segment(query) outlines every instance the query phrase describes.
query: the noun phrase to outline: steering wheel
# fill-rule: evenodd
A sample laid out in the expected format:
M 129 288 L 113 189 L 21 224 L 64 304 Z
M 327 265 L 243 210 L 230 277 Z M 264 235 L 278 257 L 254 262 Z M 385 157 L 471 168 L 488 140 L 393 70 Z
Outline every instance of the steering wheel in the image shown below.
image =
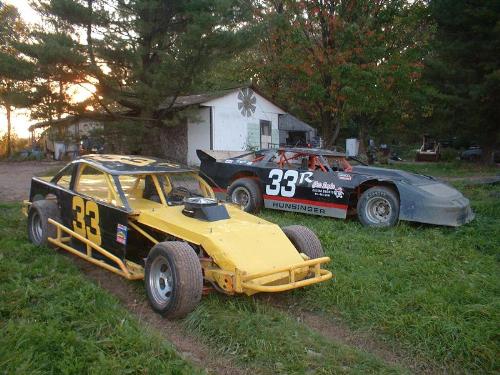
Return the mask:
M 200 197 L 201 195 L 194 193 L 187 188 L 183 186 L 179 186 L 177 187 L 173 187 L 169 194 L 167 195 L 166 200 L 168 205 L 179 205 L 183 204 L 184 197 L 185 198 L 196 197 Z
M 179 186 L 177 187 L 173 187 L 169 195 L 183 195 L 188 197 L 193 196 L 193 193 L 187 188 L 183 186 Z
M 166 201 L 168 205 L 179 205 L 183 204 L 183 199 L 187 197 L 190 197 L 191 195 L 190 191 L 186 188 L 181 186 L 182 187 L 173 187 L 169 194 L 166 197 Z

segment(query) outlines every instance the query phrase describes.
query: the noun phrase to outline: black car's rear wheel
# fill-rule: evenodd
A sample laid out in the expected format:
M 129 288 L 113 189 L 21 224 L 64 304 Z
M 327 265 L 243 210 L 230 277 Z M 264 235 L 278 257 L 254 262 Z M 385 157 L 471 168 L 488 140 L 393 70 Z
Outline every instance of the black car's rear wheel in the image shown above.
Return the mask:
M 171 241 L 159 243 L 153 247 L 148 256 L 146 261 L 145 272 L 145 285 L 148 298 L 153 309 L 162 315 L 169 318 L 182 318 L 194 309 L 201 299 L 203 284 L 203 280 L 202 271 L 199 259 L 192 247 L 183 242 Z
M 258 213 L 262 207 L 263 203 L 262 195 L 260 189 L 256 180 L 251 178 L 241 178 L 236 180 L 229 186 L 228 190 L 228 194 L 230 201 L 243 207 L 244 211 L 252 213 Z
M 358 202 L 357 207 L 358 218 L 364 226 L 383 227 L 387 227 L 394 226 L 398 220 L 399 216 L 399 199 L 395 192 L 390 188 L 382 186 L 376 186 L 365 191 L 361 196 Z
M 55 226 L 48 223 L 49 218 L 54 220 L 60 222 L 59 208 L 56 201 L 50 200 L 39 200 L 32 203 L 28 213 L 28 237 L 32 243 L 38 246 L 44 246 L 49 244 L 48 239 L 49 237 L 56 238 L 57 231 Z

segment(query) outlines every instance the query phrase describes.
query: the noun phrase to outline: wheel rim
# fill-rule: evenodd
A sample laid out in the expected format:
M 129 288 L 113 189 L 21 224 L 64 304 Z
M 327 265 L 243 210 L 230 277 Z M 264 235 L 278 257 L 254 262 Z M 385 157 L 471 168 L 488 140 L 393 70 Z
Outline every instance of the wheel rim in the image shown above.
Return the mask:
M 390 202 L 386 198 L 380 197 L 373 197 L 368 200 L 366 207 L 366 214 L 368 218 L 371 222 L 378 223 L 387 223 L 390 219 L 392 210 Z
M 31 217 L 31 231 L 32 237 L 35 243 L 40 243 L 42 239 L 43 233 L 43 231 L 41 219 L 39 214 L 35 211 L 34 211 Z
M 152 296 L 156 304 L 161 305 L 166 305 L 170 300 L 172 296 L 173 283 L 173 279 L 171 269 L 168 262 L 166 258 L 162 256 L 157 256 L 153 261 L 149 275 L 149 285 Z
M 250 199 L 250 194 L 248 190 L 246 188 L 242 187 L 238 187 L 233 191 L 232 196 L 232 202 L 239 205 L 244 207 L 245 209 L 249 205 Z

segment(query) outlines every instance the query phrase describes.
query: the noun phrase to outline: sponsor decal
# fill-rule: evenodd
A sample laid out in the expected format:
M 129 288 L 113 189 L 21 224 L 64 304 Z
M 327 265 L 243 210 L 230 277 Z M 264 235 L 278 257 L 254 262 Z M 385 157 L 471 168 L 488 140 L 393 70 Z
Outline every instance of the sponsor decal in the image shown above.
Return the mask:
M 351 181 L 352 179 L 352 175 L 345 173 L 338 173 L 338 178 L 342 180 Z
M 336 186 L 334 183 L 322 182 L 317 181 L 313 181 L 312 186 L 313 189 L 320 189 L 333 190 L 337 187 Z
M 343 218 L 346 218 L 347 206 L 348 205 L 339 203 L 314 201 L 305 199 L 289 198 L 278 196 L 274 196 L 264 195 L 264 204 L 266 208 L 289 211 L 324 216 Z
M 338 199 L 343 198 L 344 194 L 343 187 L 337 186 L 333 183 L 327 182 L 313 181 L 312 186 L 312 192 L 317 196 L 325 197 L 329 197 L 333 196 Z
M 127 240 L 127 236 L 128 230 L 127 226 L 121 224 L 117 224 L 117 230 L 116 237 L 116 241 L 121 244 L 126 245 Z
M 343 187 L 336 187 L 333 192 L 333 194 L 334 194 L 336 198 L 343 198 L 344 194 L 344 192 L 342 188 Z
M 315 214 L 324 215 L 326 212 L 324 208 L 307 205 L 300 204 L 296 203 L 292 203 L 275 201 L 273 202 L 272 203 L 272 208 L 277 209 L 285 210 L 289 210 L 297 212 L 302 212 Z
M 224 161 L 224 163 L 231 164 L 249 165 L 252 165 L 252 163 L 253 162 L 242 159 L 228 159 Z

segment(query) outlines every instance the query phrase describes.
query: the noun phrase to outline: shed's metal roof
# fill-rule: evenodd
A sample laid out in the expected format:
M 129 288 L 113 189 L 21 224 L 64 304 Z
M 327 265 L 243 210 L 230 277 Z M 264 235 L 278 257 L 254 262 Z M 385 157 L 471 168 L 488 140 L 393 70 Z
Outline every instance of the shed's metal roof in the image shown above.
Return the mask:
M 241 88 L 231 88 L 233 89 L 222 90 L 206 93 L 197 94 L 184 96 L 178 96 L 175 100 L 173 104 L 172 103 L 173 98 L 171 97 L 164 100 L 158 107 L 161 111 L 162 109 L 179 108 L 184 108 L 193 105 L 205 103 L 205 102 L 225 96 Z
M 298 131 L 313 132 L 316 130 L 306 123 L 299 119 L 287 113 L 279 116 L 278 126 L 279 130 L 292 131 Z

